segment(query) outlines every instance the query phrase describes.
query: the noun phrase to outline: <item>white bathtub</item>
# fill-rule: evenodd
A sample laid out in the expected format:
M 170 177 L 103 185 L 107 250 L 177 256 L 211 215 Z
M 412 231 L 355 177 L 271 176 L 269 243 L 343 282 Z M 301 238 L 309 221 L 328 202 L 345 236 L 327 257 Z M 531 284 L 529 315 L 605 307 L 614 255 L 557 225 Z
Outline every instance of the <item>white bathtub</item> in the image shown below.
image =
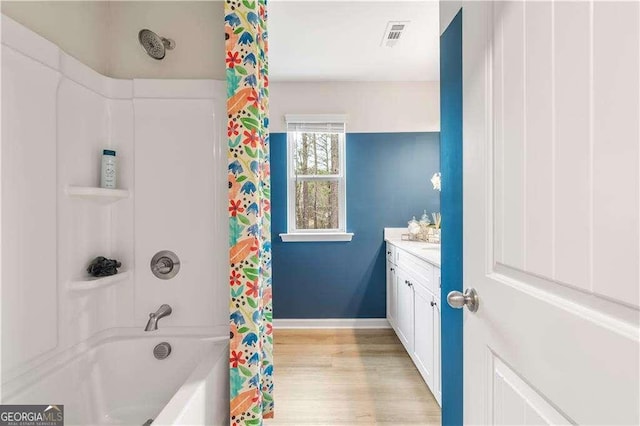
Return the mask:
M 113 335 L 67 351 L 3 385 L 3 404 L 64 404 L 65 425 L 141 425 L 149 419 L 154 419 L 153 425 L 227 425 L 229 417 L 228 337 L 213 337 L 202 335 L 169 334 L 157 335 L 150 333 L 135 333 L 131 335 Z M 157 360 L 153 354 L 154 347 L 160 342 L 168 342 L 172 347 L 172 353 L 164 360 Z

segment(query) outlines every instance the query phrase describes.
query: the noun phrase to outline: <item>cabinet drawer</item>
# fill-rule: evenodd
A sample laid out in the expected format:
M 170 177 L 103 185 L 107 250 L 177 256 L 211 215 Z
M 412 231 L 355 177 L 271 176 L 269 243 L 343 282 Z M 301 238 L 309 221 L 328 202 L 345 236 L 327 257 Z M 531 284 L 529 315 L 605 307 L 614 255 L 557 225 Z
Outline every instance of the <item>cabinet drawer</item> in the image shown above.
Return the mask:
M 395 246 L 387 242 L 386 245 L 386 257 L 388 262 L 394 265 L 396 265 L 396 251 L 397 251 Z
M 434 268 L 431 264 L 416 257 L 402 250 L 397 250 L 396 256 L 397 260 L 397 266 L 406 271 L 415 278 L 418 283 L 433 293 L 435 293 L 433 272 Z

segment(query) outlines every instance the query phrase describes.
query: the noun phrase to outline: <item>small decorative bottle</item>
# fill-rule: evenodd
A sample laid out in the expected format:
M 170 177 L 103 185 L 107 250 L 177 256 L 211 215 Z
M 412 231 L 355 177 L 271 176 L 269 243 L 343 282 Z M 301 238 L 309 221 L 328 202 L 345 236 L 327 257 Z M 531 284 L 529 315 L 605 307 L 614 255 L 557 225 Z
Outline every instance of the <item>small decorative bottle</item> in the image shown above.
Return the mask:
M 430 222 L 429 217 L 425 209 L 424 212 L 419 222 L 420 228 L 420 240 L 424 241 L 428 241 L 428 234 Z
M 424 212 L 422 216 L 421 217 L 420 222 L 422 223 L 426 223 L 428 225 L 430 224 L 430 220 L 428 215 L 425 209 Z
M 114 189 L 116 188 L 116 151 L 112 150 L 107 150 L 103 150 L 101 172 L 101 188 Z

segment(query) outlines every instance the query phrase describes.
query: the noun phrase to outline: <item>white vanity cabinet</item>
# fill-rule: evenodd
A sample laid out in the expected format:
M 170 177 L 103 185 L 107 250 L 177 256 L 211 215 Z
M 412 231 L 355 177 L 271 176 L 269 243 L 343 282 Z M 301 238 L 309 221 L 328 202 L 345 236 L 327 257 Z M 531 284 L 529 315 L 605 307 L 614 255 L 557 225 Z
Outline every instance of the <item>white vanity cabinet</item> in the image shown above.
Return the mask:
M 440 267 L 431 263 L 390 242 L 387 242 L 387 318 L 437 401 L 441 404 L 440 307 Z

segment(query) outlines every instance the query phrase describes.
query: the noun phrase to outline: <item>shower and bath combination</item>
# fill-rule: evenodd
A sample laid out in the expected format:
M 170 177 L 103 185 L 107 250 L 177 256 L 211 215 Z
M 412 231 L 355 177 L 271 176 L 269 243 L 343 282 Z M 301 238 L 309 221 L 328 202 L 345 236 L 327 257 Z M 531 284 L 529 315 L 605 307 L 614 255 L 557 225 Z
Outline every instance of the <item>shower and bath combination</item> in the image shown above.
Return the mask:
M 2 259 L 2 344 L 2 383 L 2 404 L 19 405 L 37 401 L 64 403 L 64 423 L 71 425 L 140 425 L 154 418 L 154 424 L 182 424 L 221 425 L 229 422 L 229 327 L 218 327 L 228 323 L 229 309 L 221 296 L 229 294 L 227 263 L 223 256 L 209 255 L 228 251 L 228 239 L 218 237 L 217 225 L 227 221 L 227 211 L 209 207 L 228 204 L 227 192 L 215 189 L 227 184 L 225 175 L 202 179 L 194 170 L 208 171 L 226 169 L 225 140 L 226 128 L 213 115 L 225 110 L 226 89 L 211 79 L 191 79 L 169 62 L 178 60 L 185 35 L 155 24 L 136 24 L 116 56 L 133 54 L 131 63 L 116 76 L 105 76 L 91 67 L 95 52 L 80 49 L 76 58 L 63 51 L 80 45 L 59 46 L 4 14 L 2 18 L 2 85 L 13 90 L 2 90 L 3 136 L 2 142 L 16 149 L 2 150 L 2 156 L 16 167 L 2 169 L 3 179 L 13 182 L 9 191 L 2 191 L 2 217 L 29 218 L 10 227 L 17 232 L 2 234 L 15 256 Z M 116 147 L 121 158 L 117 190 L 100 189 L 99 155 L 105 147 Z M 84 269 L 89 255 L 106 251 L 115 254 L 124 267 L 115 274 L 92 274 Z M 38 305 L 39 322 L 24 321 L 18 301 L 32 296 L 49 302 Z M 190 209 L 167 209 L 165 197 L 155 197 L 158 183 L 170 193 L 180 193 Z M 142 7 L 129 10 L 125 1 L 114 15 L 140 22 L 151 19 Z M 22 263 L 9 261 L 25 253 L 38 257 L 43 268 L 26 268 Z M 44 152 L 51 161 L 42 164 L 28 160 L 27 152 Z M 180 232 L 162 232 L 162 239 L 156 238 L 159 229 L 175 220 Z M 51 9 L 35 5 L 30 11 L 45 17 Z M 182 138 L 189 138 L 189 149 L 172 150 Z M 74 18 L 69 9 L 51 7 L 61 16 Z M 59 188 L 82 188 L 84 195 L 75 196 Z M 72 41 L 92 45 L 81 31 Z M 160 242 L 176 253 L 162 251 L 152 263 L 150 258 L 163 248 Z M 19 196 L 27 191 L 38 209 Z M 37 112 L 39 134 L 33 128 L 33 111 Z M 147 60 L 137 41 L 154 60 Z M 107 60 L 107 52 L 103 51 L 96 57 Z M 202 93 L 212 94 L 203 104 Z M 198 224 L 198 229 L 188 226 L 189 220 Z M 103 9 L 96 4 L 96 19 Z M 141 32 L 144 27 L 160 34 Z M 115 29 L 128 23 L 116 21 Z M 55 30 L 65 31 L 61 21 Z
M 171 39 L 163 37 L 148 29 L 142 29 L 138 35 L 138 40 L 149 56 L 156 60 L 160 60 L 164 59 L 167 50 L 173 50 L 175 47 L 175 41 Z

